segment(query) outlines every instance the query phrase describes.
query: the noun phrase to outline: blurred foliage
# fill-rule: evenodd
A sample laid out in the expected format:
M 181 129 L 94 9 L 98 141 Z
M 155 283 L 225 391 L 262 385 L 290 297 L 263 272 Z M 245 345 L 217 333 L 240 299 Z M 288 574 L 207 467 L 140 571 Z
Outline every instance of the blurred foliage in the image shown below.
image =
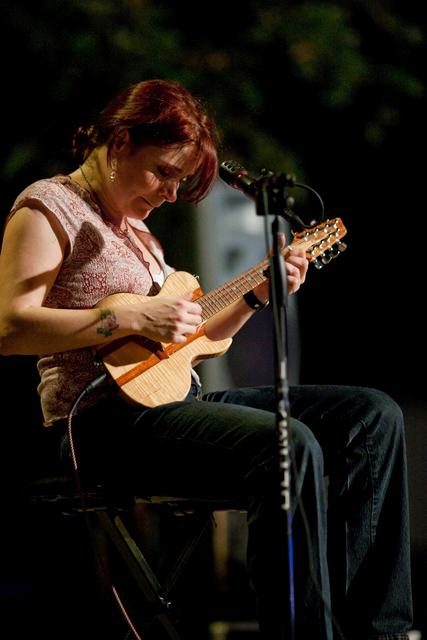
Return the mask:
M 425 83 L 426 35 L 423 3 L 412 0 L 233 0 L 218 0 L 212 4 L 163 0 L 0 0 L 2 31 L 0 46 L 2 65 L 2 137 L 0 172 L 2 216 L 6 214 L 20 189 L 36 179 L 74 168 L 69 152 L 71 139 L 76 127 L 90 120 L 118 90 L 132 82 L 151 77 L 177 79 L 200 97 L 214 117 L 222 134 L 221 157 L 239 160 L 253 173 L 262 168 L 290 172 L 326 196 L 326 215 L 342 215 L 349 230 L 349 250 L 338 264 L 321 273 L 321 286 L 316 287 L 317 272 L 299 295 L 305 346 L 311 366 L 305 375 L 318 381 L 335 375 L 336 365 L 325 358 L 319 334 L 333 335 L 335 344 L 346 344 L 349 380 L 368 382 L 365 354 L 375 352 L 377 372 L 372 367 L 373 383 L 413 384 L 411 375 L 402 380 L 398 363 L 407 362 L 407 370 L 412 370 L 411 353 L 419 350 L 414 326 L 400 344 L 394 367 L 388 366 L 390 346 L 383 329 L 392 317 L 402 327 L 411 304 L 416 299 L 415 282 L 403 268 L 393 269 L 392 257 L 398 230 L 416 224 L 418 237 L 424 237 L 420 189 L 424 183 L 423 164 L 418 160 L 424 150 L 421 134 L 425 127 L 426 97 Z M 189 230 L 195 228 L 185 206 L 173 207 L 174 246 L 167 252 L 172 264 L 188 270 L 194 265 L 195 243 Z M 150 226 L 163 240 L 170 237 L 171 216 L 150 217 Z M 421 252 L 411 254 L 411 275 L 424 268 Z M 399 293 L 400 317 L 390 308 Z M 350 345 L 348 326 L 357 325 Z M 353 294 L 363 287 L 363 299 Z M 383 371 L 378 371 L 378 363 L 384 361 Z M 416 342 L 411 350 L 408 338 Z
M 425 35 L 415 14 L 407 5 L 395 6 L 386 0 L 345 2 L 253 1 L 218 2 L 208 7 L 196 7 L 193 3 L 162 0 L 20 0 L 2 2 L 3 118 L 4 126 L 0 178 L 6 198 L 28 181 L 69 167 L 68 149 L 74 129 L 98 111 L 117 90 L 131 82 L 150 77 L 177 78 L 204 100 L 218 123 L 225 142 L 223 152 L 254 166 L 281 167 L 304 173 L 307 169 L 303 161 L 314 121 L 329 127 L 332 119 L 348 117 L 368 146 L 380 145 L 391 130 L 398 128 L 408 104 L 425 96 L 419 59 L 425 48 Z

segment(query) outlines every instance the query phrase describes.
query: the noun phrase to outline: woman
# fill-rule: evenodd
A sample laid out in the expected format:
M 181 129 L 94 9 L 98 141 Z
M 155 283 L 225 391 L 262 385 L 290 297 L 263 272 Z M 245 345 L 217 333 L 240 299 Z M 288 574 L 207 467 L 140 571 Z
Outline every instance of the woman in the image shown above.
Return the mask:
M 160 79 L 135 84 L 116 96 L 91 127 L 77 131 L 73 149 L 82 162 L 73 172 L 34 182 L 18 196 L 6 223 L 0 268 L 0 337 L 2 354 L 39 354 L 40 394 L 45 424 L 61 441 L 58 452 L 66 450 L 66 419 L 78 394 L 100 375 L 96 354 L 114 350 L 115 341 L 137 335 L 153 342 L 155 353 L 159 342 L 181 345 L 198 332 L 203 319 L 201 305 L 192 299 L 192 291 L 159 293 L 169 269 L 158 241 L 151 235 L 144 222 L 155 208 L 180 196 L 194 204 L 207 194 L 218 170 L 214 126 L 198 101 L 180 85 Z M 348 638 L 404 639 L 411 622 L 407 488 L 404 434 L 401 412 L 391 399 L 376 390 L 342 387 L 291 387 L 290 394 L 292 457 L 295 464 L 293 533 L 295 548 L 296 638 L 332 638 L 329 586 L 330 569 L 334 613 Z M 248 568 L 256 592 L 261 633 L 270 640 L 283 637 L 283 629 L 289 627 L 287 596 L 275 585 L 283 583 L 283 566 L 278 562 L 285 545 L 277 501 L 275 392 L 272 388 L 234 389 L 203 394 L 194 371 L 189 396 L 149 407 L 128 402 L 103 378 L 78 404 L 73 426 L 80 472 L 86 483 L 95 479 L 116 486 L 120 483 L 136 493 L 242 497 L 248 500 Z M 210 340 L 230 339 L 268 300 L 268 282 L 263 280 L 248 294 L 239 298 L 204 323 L 203 330 Z M 303 251 L 295 250 L 285 257 L 289 294 L 297 291 L 306 278 L 307 261 Z M 329 476 L 328 514 L 331 555 L 327 564 L 324 474 Z M 114 305 L 108 297 L 115 293 L 139 294 Z M 309 522 L 309 541 L 304 530 L 301 503 Z

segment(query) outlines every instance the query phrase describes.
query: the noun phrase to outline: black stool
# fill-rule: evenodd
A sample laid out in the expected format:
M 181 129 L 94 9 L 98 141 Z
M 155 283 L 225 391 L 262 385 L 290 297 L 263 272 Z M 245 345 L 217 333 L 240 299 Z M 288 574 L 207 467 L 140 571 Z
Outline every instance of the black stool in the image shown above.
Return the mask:
M 126 638 L 182 640 L 179 629 L 179 617 L 171 598 L 171 593 L 184 569 L 212 522 L 214 511 L 235 510 L 244 511 L 245 507 L 235 500 L 207 500 L 165 496 L 136 497 L 125 495 L 112 495 L 101 486 L 93 487 L 82 494 L 77 491 L 74 481 L 66 476 L 41 479 L 31 483 L 24 489 L 24 499 L 41 516 L 44 511 L 58 513 L 64 516 L 84 516 L 98 564 L 103 589 L 109 590 L 125 619 L 129 629 Z M 127 515 L 139 504 L 146 505 L 160 505 L 178 516 L 191 516 L 190 531 L 172 564 L 165 579 L 159 579 L 126 522 Z M 119 563 L 121 586 L 117 589 L 115 574 Z

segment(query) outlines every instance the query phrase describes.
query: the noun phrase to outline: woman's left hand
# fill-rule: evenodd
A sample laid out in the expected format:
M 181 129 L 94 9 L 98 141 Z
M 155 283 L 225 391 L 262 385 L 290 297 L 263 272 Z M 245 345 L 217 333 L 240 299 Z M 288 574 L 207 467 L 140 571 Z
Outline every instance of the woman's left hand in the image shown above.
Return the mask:
M 285 259 L 288 291 L 289 295 L 295 293 L 305 281 L 309 262 L 306 256 L 306 251 L 302 248 L 293 248 L 287 252 Z M 263 302 L 267 300 L 269 295 L 269 281 L 266 281 L 254 289 L 254 293 L 258 299 Z M 283 234 L 281 244 L 283 249 L 285 245 L 285 237 Z
M 221 340 L 225 338 L 234 336 L 245 323 L 254 313 L 254 308 L 248 305 L 242 297 L 241 299 L 217 314 L 205 323 L 205 331 L 207 336 L 213 340 Z M 296 247 L 288 251 L 284 260 L 286 269 L 288 292 L 291 294 L 296 292 L 305 281 L 307 271 L 309 263 L 304 249 Z M 256 297 L 261 303 L 268 302 L 270 284 L 268 278 L 252 290 Z M 285 243 L 285 238 L 283 235 L 282 249 Z
M 305 250 L 301 248 L 297 249 L 291 250 L 285 260 L 287 276 L 288 292 L 291 294 L 295 293 L 305 281 L 309 262 L 308 261 Z

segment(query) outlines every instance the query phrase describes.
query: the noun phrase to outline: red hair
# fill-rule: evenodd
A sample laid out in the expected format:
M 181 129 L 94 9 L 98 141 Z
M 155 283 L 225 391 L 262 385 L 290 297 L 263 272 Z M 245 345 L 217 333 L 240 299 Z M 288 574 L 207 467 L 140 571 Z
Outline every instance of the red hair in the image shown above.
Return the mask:
M 176 82 L 154 79 L 131 85 L 114 98 L 100 114 L 96 123 L 88 127 L 80 127 L 73 138 L 73 151 L 75 156 L 80 155 L 85 159 L 94 148 L 106 144 L 110 153 L 116 134 L 124 129 L 128 130 L 131 141 L 137 147 L 149 145 L 162 146 L 195 145 L 197 150 L 197 169 L 194 175 L 188 177 L 180 191 L 180 197 L 189 203 L 196 203 L 205 197 L 209 191 L 217 174 L 218 164 L 216 145 L 218 137 L 214 124 L 198 100 L 186 89 Z

